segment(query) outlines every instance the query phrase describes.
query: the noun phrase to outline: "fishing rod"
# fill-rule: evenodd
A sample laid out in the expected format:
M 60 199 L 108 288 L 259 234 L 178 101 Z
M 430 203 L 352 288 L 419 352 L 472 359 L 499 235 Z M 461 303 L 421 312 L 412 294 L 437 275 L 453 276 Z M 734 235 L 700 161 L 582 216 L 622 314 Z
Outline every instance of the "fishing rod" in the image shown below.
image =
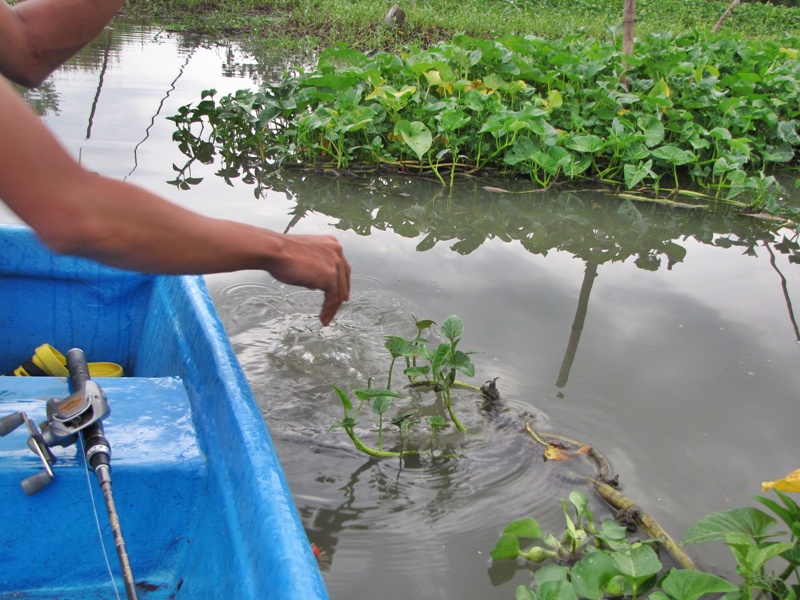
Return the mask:
M 23 491 L 31 497 L 49 485 L 54 480 L 54 473 L 50 465 L 57 460 L 49 449 L 54 446 L 70 446 L 80 439 L 88 469 L 95 473 L 103 493 L 124 582 L 128 600 L 138 600 L 134 579 L 112 491 L 110 471 L 111 447 L 105 435 L 102 420 L 108 416 L 110 409 L 105 395 L 97 383 L 91 380 L 86 359 L 82 350 L 75 348 L 66 353 L 66 362 L 70 377 L 70 395 L 64 399 L 52 398 L 46 404 L 46 420 L 40 424 L 41 433 L 24 412 L 17 412 L 0 419 L 0 436 L 5 436 L 24 422 L 29 430 L 28 446 L 42 461 L 44 470 L 23 480 L 21 484 Z
M 85 411 L 78 419 L 84 416 L 89 422 L 79 430 L 87 466 L 96 474 L 106 506 L 128 600 L 137 600 L 137 594 L 133 575 L 112 491 L 110 462 L 111 452 L 110 444 L 105 436 L 101 419 L 106 417 L 110 410 L 102 390 L 90 377 L 87 361 L 82 350 L 75 348 L 66 353 L 66 362 L 70 377 L 72 395 L 59 405 L 59 414 L 62 406 L 70 402 L 70 398 L 77 396 L 81 398 L 82 405 L 90 407 L 96 404 L 101 406 L 105 403 L 106 413 L 100 417 L 91 411 Z M 51 421 L 50 406 L 51 400 L 48 404 L 48 428 L 42 427 L 44 440 L 53 430 L 51 423 L 56 419 L 55 411 Z M 69 412 L 65 415 L 58 414 L 59 418 L 65 416 L 69 420 Z

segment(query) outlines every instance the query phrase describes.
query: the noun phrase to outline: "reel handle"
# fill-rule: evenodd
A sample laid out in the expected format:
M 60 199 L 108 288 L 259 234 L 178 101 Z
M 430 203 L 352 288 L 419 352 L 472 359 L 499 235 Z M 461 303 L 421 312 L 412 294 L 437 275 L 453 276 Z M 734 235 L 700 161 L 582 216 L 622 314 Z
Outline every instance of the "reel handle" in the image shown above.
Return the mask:
M 30 496 L 34 495 L 49 485 L 54 479 L 53 475 L 47 471 L 41 471 L 26 478 L 21 481 L 21 485 L 22 489 L 26 495 Z
M 24 422 L 23 414 L 20 412 L 16 412 L 0 418 L 0 436 L 4 436 L 15 430 L 17 428 Z

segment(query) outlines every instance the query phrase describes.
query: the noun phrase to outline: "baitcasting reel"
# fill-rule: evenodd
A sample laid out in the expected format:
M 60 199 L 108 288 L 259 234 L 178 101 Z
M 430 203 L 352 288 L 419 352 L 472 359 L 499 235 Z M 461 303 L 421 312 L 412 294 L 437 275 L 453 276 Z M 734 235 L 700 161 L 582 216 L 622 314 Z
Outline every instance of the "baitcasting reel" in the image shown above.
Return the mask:
M 88 378 L 88 367 L 85 376 L 81 378 L 80 386 L 73 385 L 74 392 L 64 399 L 53 398 L 48 401 L 46 407 L 46 420 L 40 424 L 41 433 L 24 412 L 17 412 L 0 418 L 0 436 L 5 436 L 25 422 L 29 431 L 28 446 L 42 461 L 45 470 L 23 480 L 21 484 L 23 491 L 28 495 L 32 495 L 40 491 L 54 480 L 54 474 L 50 465 L 57 460 L 49 448 L 55 446 L 69 446 L 76 443 L 79 434 L 88 428 L 96 425 L 102 437 L 102 427 L 100 422 L 108 416 L 110 409 L 105 395 L 97 383 Z M 101 445 L 94 451 L 110 455 L 108 444 L 98 439 Z M 69 353 L 80 353 L 79 357 L 86 365 L 81 349 L 72 349 Z

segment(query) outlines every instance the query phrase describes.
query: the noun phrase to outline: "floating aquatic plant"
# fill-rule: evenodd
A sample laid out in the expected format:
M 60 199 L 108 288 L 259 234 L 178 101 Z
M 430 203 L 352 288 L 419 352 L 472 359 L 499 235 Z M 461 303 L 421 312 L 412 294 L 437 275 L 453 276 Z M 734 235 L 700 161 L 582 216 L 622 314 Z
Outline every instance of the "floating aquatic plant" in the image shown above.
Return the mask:
M 315 69 L 298 71 L 256 90 L 245 89 L 216 99 L 214 90 L 205 91 L 199 104 L 182 107 L 172 119 L 178 125 L 174 136 L 189 159 L 206 162 L 217 153 L 224 164 L 218 173 L 229 180 L 242 174 L 252 182 L 254 166 L 329 169 L 340 173 L 385 170 L 434 176 L 447 186 L 463 175 L 493 174 L 528 177 L 540 189 L 565 181 L 593 180 L 652 196 L 682 190 L 742 207 L 780 211 L 778 187 L 771 169 L 796 165 L 795 151 L 800 144 L 797 127 L 800 62 L 795 48 L 698 32 L 684 35 L 651 34 L 637 45 L 637 55 L 624 63 L 617 43 L 588 38 L 579 33 L 555 41 L 514 35 L 491 41 L 462 35 L 426 49 L 412 48 L 401 54 L 382 52 L 367 54 L 341 45 L 322 51 Z M 183 187 L 197 183 L 185 167 L 176 167 L 179 176 L 172 182 Z

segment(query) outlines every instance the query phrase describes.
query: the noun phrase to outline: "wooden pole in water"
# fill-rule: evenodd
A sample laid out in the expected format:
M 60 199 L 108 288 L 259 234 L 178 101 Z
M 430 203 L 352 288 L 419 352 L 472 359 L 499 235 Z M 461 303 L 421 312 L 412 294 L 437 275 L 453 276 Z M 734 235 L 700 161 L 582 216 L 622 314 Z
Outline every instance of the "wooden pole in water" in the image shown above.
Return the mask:
M 636 10 L 636 4 L 635 0 L 624 0 L 623 27 L 623 43 L 622 47 L 623 57 L 623 69 L 626 70 L 629 66 L 624 57 L 633 57 L 634 41 L 634 27 L 636 20 L 635 12 Z M 622 82 L 626 89 L 630 89 L 626 74 L 623 72 Z

